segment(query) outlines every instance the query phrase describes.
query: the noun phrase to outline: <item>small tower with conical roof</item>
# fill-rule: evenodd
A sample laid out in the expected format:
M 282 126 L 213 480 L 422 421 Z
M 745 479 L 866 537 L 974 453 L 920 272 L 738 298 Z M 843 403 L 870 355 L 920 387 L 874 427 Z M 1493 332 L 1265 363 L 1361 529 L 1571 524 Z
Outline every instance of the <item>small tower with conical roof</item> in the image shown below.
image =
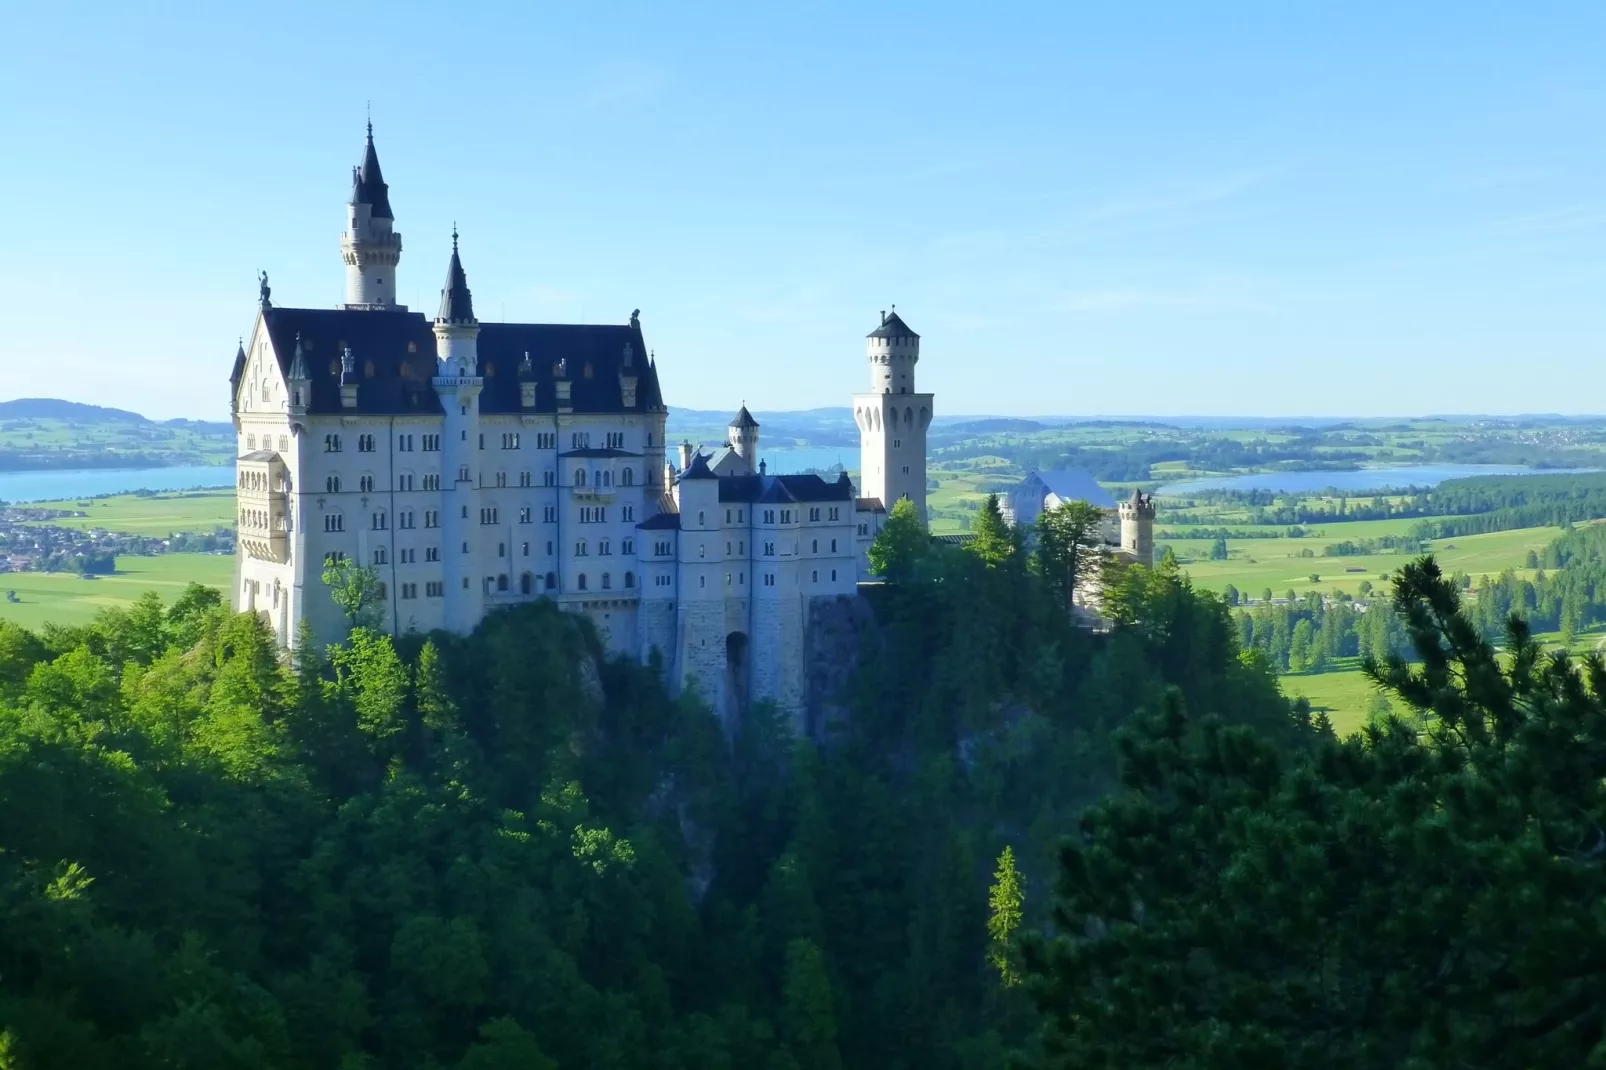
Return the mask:
M 342 235 L 342 253 L 346 268 L 346 288 L 345 307 L 368 309 L 404 309 L 396 303 L 396 274 L 402 249 L 401 235 L 394 228 L 394 219 L 388 196 L 388 187 L 383 178 L 373 140 L 372 125 L 369 121 L 363 161 L 353 172 L 353 188 L 348 207 L 348 228 Z
M 446 628 L 463 635 L 472 630 L 484 613 L 484 593 L 479 566 L 479 400 L 484 380 L 478 375 L 477 340 L 480 331 L 458 249 L 458 236 L 454 227 L 452 253 L 434 327 L 437 349 L 437 370 L 432 384 L 443 408 L 442 462 L 442 548 Z
M 871 377 L 871 392 L 854 395 L 854 413 L 861 435 L 860 496 L 878 499 L 889 512 L 901 498 L 909 498 L 924 519 L 926 512 L 926 436 L 934 411 L 934 395 L 916 392 L 915 367 L 919 359 L 920 337 L 901 320 L 894 307 L 892 313 L 882 312 L 880 325 L 867 336 L 867 355 Z
M 1119 513 L 1121 532 L 1121 549 L 1137 563 L 1152 567 L 1154 558 L 1153 531 L 1156 509 L 1152 496 L 1145 495 L 1135 487 L 1131 498 L 1119 505 Z
M 744 475 L 758 471 L 759 425 L 744 404 L 728 426 L 728 440 L 731 448 L 742 461 L 745 467 Z

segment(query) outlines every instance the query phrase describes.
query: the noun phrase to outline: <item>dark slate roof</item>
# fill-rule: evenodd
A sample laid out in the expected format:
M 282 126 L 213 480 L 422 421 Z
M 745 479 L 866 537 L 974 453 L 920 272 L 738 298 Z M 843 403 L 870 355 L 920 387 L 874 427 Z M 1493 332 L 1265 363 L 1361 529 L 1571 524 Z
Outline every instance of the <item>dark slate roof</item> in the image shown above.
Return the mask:
M 879 498 L 867 497 L 862 497 L 855 499 L 855 511 L 885 512 L 885 507 Z
M 759 426 L 758 422 L 754 419 L 744 404 L 735 418 L 730 422 L 729 426 L 742 429 L 755 428 Z
M 681 481 L 692 479 L 719 479 L 709 467 L 706 458 L 698 452 L 679 477 Z
M 881 325 L 867 336 L 871 338 L 897 338 L 916 339 L 920 337 L 906 325 L 895 311 L 888 313 L 884 313 Z
M 297 331 L 294 337 L 293 352 L 286 378 L 293 381 L 311 379 L 303 348 L 301 333 Z
M 287 379 L 298 334 L 307 346 L 305 365 L 313 385 L 308 410 L 313 413 L 351 411 L 341 409 L 338 381 L 341 349 L 352 348 L 359 382 L 357 414 L 389 415 L 441 412 L 430 381 L 436 370 L 436 344 L 430 320 L 418 312 L 365 309 L 296 309 L 270 306 L 261 315 Z M 525 324 L 483 323 L 477 342 L 480 372 L 484 379 L 480 412 L 490 414 L 556 411 L 553 366 L 567 358 L 573 410 L 582 413 L 625 412 L 619 374 L 625 345 L 632 342 L 638 354 L 644 347 L 639 325 Z M 642 368 L 639 363 L 635 412 L 661 410 L 664 404 L 655 367 Z M 535 408 L 523 409 L 517 370 L 526 352 L 530 355 L 538 388 Z M 371 360 L 375 374 L 366 374 Z
M 663 512 L 648 518 L 637 525 L 638 529 L 647 530 L 678 530 L 680 526 L 680 517 L 678 513 Z
M 643 456 L 643 454 L 630 452 L 622 449 L 610 448 L 594 448 L 588 447 L 563 452 L 558 456 L 565 457 L 590 458 L 615 458 L 619 457 L 636 458 Z
M 815 474 L 790 474 L 786 475 L 750 475 L 720 478 L 719 498 L 720 502 L 815 502 L 851 500 L 851 487 L 836 481 L 828 482 Z
M 1034 473 L 1049 491 L 1065 501 L 1083 501 L 1101 508 L 1114 509 L 1117 503 L 1109 491 L 1102 487 L 1089 472 L 1079 469 L 1064 469 L 1051 471 L 1038 471 Z
M 388 199 L 388 187 L 383 178 L 373 140 L 371 122 L 369 127 L 362 165 L 354 170 L 354 185 L 351 204 L 370 204 L 372 216 L 378 218 L 395 219 Z
M 277 451 L 269 449 L 260 449 L 248 453 L 237 459 L 242 461 L 253 462 L 269 462 L 277 460 L 280 457 Z
M 230 383 L 237 387 L 243 377 L 246 364 L 246 357 L 242 340 L 235 356 L 230 378 Z
M 458 251 L 458 237 L 454 227 L 452 253 L 436 319 L 436 323 L 473 324 L 475 320 L 472 305 L 471 295 Z

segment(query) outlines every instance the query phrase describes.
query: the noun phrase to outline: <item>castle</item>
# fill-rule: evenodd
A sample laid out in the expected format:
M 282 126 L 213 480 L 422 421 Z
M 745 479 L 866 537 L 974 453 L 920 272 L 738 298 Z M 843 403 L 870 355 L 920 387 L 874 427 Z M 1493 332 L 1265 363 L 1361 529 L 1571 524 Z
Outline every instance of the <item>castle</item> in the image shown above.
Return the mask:
M 637 312 L 623 325 L 482 323 L 476 316 L 455 229 L 438 311 L 433 320 L 396 303 L 402 245 L 369 125 L 362 163 L 355 170 L 341 246 L 346 275 L 345 302 L 331 309 L 274 306 L 264 273 L 256 322 L 235 356 L 229 387 L 236 431 L 239 534 L 233 597 L 236 610 L 261 613 L 283 645 L 293 646 L 303 621 L 320 643 L 342 637 L 347 622 L 321 577 L 329 564 L 348 561 L 378 572 L 382 626 L 395 633 L 444 629 L 465 634 L 496 608 L 546 598 L 593 619 L 610 650 L 645 660 L 657 653 L 674 687 L 691 684 L 727 715 L 750 699 L 767 698 L 794 712 L 804 702 L 806 628 L 819 606 L 854 595 L 867 570 L 867 551 L 894 501 L 908 497 L 925 516 L 927 436 L 934 396 L 914 390 L 920 338 L 893 311 L 868 335 L 869 389 L 852 399 L 861 442 L 861 482 L 767 473 L 757 424 L 744 405 L 730 425 L 727 444 L 709 454 L 683 443 L 671 457 L 665 440 L 667 409 Z

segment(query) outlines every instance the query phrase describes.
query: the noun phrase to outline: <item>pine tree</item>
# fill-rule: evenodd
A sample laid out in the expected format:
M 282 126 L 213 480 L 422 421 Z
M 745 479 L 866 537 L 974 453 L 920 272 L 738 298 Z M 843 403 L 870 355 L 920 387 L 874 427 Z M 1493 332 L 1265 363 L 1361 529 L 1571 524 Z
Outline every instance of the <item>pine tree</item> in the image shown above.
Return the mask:
M 1002 516 L 998 495 L 990 493 L 985 500 L 971 529 L 974 537 L 966 548 L 979 557 L 991 568 L 1000 567 L 1010 560 L 1019 550 L 1017 537 Z
M 872 573 L 888 580 L 907 579 L 916 564 L 929 550 L 930 538 L 918 511 L 909 499 L 904 498 L 895 503 L 868 550 L 869 563 Z
M 1006 987 L 1013 987 L 1020 982 L 1020 972 L 1013 940 L 1022 922 L 1025 893 L 1024 879 L 1017 868 L 1012 847 L 1007 845 L 999 856 L 989 897 L 991 914 L 988 924 L 989 940 L 988 957 Z

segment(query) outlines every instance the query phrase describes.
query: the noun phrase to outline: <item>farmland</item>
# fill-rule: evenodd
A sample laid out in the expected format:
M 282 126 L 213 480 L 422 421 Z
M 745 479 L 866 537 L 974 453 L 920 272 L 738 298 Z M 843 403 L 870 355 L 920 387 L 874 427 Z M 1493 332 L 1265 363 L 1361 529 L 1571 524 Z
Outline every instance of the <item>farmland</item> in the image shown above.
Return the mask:
M 0 619 L 36 630 L 45 624 L 76 625 L 87 623 L 96 613 L 105 608 L 125 606 L 147 591 L 156 591 L 169 603 L 193 582 L 228 590 L 232 584 L 233 555 L 176 553 L 151 556 L 119 556 L 117 573 L 87 579 L 68 572 L 12 572 L 0 578 L 0 587 L 16 593 L 19 602 L 0 601 Z

